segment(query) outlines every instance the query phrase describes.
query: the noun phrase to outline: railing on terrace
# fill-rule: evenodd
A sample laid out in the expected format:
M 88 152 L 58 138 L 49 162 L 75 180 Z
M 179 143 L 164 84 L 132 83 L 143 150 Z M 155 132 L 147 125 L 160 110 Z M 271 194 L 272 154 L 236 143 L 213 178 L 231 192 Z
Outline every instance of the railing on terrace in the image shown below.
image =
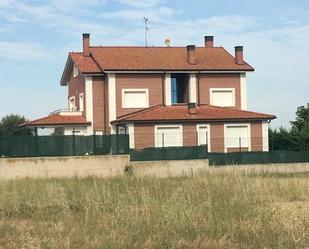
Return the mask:
M 129 154 L 129 135 L 102 135 L 80 136 L 75 135 L 63 136 L 35 136 L 28 135 L 24 136 L 0 136 L 0 157 L 27 157 L 50 156 L 71 156 L 94 155 L 98 155 L 111 154 L 115 155 L 120 154 Z
M 73 107 L 75 108 L 64 108 L 58 109 L 54 111 L 49 113 L 51 115 L 63 113 L 68 113 L 66 114 L 75 113 L 82 113 L 78 111 L 77 108 L 78 107 Z

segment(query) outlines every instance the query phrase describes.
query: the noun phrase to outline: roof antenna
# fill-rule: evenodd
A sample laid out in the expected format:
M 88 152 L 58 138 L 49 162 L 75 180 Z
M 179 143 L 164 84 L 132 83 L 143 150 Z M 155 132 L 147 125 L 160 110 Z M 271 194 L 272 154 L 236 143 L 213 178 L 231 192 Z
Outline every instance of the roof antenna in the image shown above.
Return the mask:
M 144 18 L 145 32 L 145 47 L 148 47 L 148 40 L 147 33 L 149 29 L 148 27 L 148 23 L 149 19 L 145 17 Z

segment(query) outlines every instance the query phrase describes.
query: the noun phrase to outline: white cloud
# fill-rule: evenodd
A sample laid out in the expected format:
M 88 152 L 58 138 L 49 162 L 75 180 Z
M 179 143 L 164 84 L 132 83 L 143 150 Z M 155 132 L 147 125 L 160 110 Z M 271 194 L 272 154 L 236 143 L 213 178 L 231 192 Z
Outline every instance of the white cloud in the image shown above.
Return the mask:
M 26 61 L 37 60 L 43 60 L 50 57 L 52 55 L 46 51 L 41 45 L 34 43 L 24 43 L 12 42 L 0 41 L 0 57 L 6 58 L 12 60 Z
M 152 7 L 160 5 L 158 4 L 165 2 L 162 0 L 114 0 L 122 4 L 127 5 L 134 7 L 141 8 L 147 8 Z
M 147 17 L 149 20 L 153 22 L 163 21 L 172 17 L 180 13 L 178 12 L 173 10 L 173 9 L 165 7 L 159 7 L 155 9 L 157 10 L 145 9 L 147 10 L 135 9 L 134 10 L 130 9 L 123 10 L 103 13 L 99 16 L 106 19 L 119 19 L 132 20 L 132 21 L 136 20 L 141 20 L 144 18 L 142 17 Z
M 234 45 L 245 45 L 245 58 L 256 68 L 256 72 L 249 76 L 248 85 L 249 97 L 248 102 L 252 110 L 274 113 L 279 117 L 278 124 L 286 124 L 294 115 L 296 107 L 307 101 L 309 89 L 306 72 L 309 66 L 309 62 L 306 56 L 309 52 L 309 26 L 295 18 L 277 20 L 276 27 L 266 26 L 263 20 L 255 17 L 235 15 L 213 16 L 208 18 L 190 19 L 182 16 L 180 10 L 169 7 L 170 3 L 160 0 L 70 0 L 32 1 L 10 0 L 0 0 L 0 20 L 5 20 L 10 26 L 0 23 L 0 32 L 8 32 L 8 26 L 13 34 L 16 26 L 29 27 L 33 24 L 39 27 L 47 28 L 52 32 L 62 32 L 66 37 L 70 37 L 72 46 L 67 50 L 78 49 L 81 45 L 80 33 L 85 32 L 91 32 L 91 44 L 121 45 L 142 45 L 144 40 L 143 19 L 144 15 L 149 18 L 149 45 L 164 45 L 165 38 L 170 37 L 172 45 L 203 44 L 203 35 L 215 35 L 215 45 L 224 45 L 232 54 Z M 2 41 L 0 45 L 0 57 L 18 60 L 41 59 L 51 54 L 40 45 L 33 43 L 21 43 Z M 116 2 L 122 5 L 117 9 L 103 7 Z M 113 9 L 109 11 L 105 9 Z

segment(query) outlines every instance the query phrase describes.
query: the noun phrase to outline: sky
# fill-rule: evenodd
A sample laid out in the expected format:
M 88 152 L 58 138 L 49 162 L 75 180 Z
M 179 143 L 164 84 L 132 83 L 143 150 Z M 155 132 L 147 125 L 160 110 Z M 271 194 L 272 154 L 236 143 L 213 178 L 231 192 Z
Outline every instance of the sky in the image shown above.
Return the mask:
M 195 0 L 188 1 L 184 0 L 75 0 L 0 0 L 0 118 L 11 113 L 24 115 L 28 119 L 39 118 L 54 110 L 67 107 L 67 88 L 59 83 L 69 51 L 82 51 L 81 33 L 91 33 L 91 45 L 144 45 L 144 15 L 149 19 L 149 45 L 162 46 L 166 38 L 171 39 L 171 46 L 185 46 L 189 44 L 203 45 L 203 36 L 215 35 L 215 46 L 223 46 L 233 55 L 235 45 L 244 45 L 244 59 L 257 70 L 247 75 L 248 110 L 274 114 L 279 118 L 272 122 L 273 127 L 289 127 L 289 121 L 294 120 L 296 108 L 309 102 L 309 79 L 307 75 L 309 71 L 309 0 Z

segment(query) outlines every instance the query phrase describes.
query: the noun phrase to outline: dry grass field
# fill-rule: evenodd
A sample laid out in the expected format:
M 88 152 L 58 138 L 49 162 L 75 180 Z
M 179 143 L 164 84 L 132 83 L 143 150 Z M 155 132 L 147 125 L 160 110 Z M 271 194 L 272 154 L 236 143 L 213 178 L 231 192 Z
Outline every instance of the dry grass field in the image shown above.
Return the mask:
M 220 171 L 220 173 L 213 172 L 197 176 L 161 179 L 127 177 L 108 179 L 89 178 L 85 179 L 53 179 L 37 180 L 29 179 L 0 182 L 0 248 L 8 249 L 15 248 L 85 248 L 89 249 L 100 248 L 199 248 L 220 249 L 242 248 L 267 249 L 309 248 L 309 174 L 303 173 L 235 173 Z

